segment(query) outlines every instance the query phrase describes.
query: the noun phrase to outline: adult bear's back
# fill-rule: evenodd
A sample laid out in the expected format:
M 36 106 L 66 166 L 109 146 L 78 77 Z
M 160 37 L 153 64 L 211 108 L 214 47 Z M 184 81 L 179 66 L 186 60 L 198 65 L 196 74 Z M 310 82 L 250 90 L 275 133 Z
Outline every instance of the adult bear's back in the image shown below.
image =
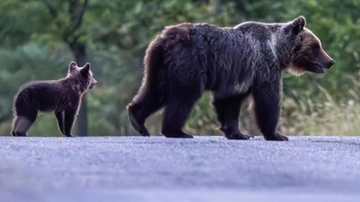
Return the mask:
M 232 83 L 237 79 L 233 75 L 239 75 L 242 66 L 241 62 L 246 62 L 245 54 L 251 49 L 249 44 L 245 39 L 242 31 L 226 27 L 224 28 L 205 23 L 184 23 L 166 27 L 162 33 L 155 41 L 163 41 L 157 44 L 162 44 L 164 48 L 164 63 L 168 70 L 168 78 L 182 79 L 181 83 L 192 82 L 196 82 L 200 79 L 207 90 L 216 90 L 229 85 L 226 84 L 227 80 Z M 178 72 L 187 72 L 186 77 Z

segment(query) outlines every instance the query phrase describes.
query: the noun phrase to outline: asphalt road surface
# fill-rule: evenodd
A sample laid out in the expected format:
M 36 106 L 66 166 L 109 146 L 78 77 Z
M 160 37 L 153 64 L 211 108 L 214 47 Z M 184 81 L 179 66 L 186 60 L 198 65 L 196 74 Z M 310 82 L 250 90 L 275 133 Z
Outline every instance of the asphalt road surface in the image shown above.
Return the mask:
M 231 141 L 221 137 L 196 137 L 192 139 L 167 139 L 163 137 L 80 137 L 70 138 L 60 137 L 54 138 L 24 137 L 0 137 L 0 202 L 77 202 L 141 202 L 146 201 L 157 202 L 161 201 L 170 202 L 221 202 L 232 201 L 236 202 L 277 201 L 293 202 L 308 201 L 344 202 L 349 201 L 360 202 L 360 137 L 290 137 L 290 142 L 269 142 L 260 137 L 247 141 Z

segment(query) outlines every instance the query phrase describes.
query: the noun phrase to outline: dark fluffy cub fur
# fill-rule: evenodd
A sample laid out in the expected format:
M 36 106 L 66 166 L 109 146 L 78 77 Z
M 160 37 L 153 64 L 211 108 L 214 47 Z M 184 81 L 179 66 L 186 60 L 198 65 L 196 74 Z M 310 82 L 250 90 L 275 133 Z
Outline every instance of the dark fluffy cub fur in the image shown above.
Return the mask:
M 143 81 L 138 93 L 128 107 L 129 118 L 134 128 L 141 134 L 145 136 L 149 135 L 144 123 L 147 117 L 161 108 L 165 107 L 162 132 L 166 137 L 191 138 L 192 136 L 182 131 L 184 125 L 193 106 L 205 91 L 211 91 L 213 96 L 213 103 L 221 126 L 220 129 L 228 139 L 249 139 L 238 129 L 238 118 L 242 101 L 251 94 L 254 100 L 254 109 L 257 123 L 266 140 L 288 140 L 288 138 L 277 132 L 277 126 L 280 113 L 282 70 L 288 70 L 293 73 L 298 74 L 305 72 L 323 73 L 325 69 L 329 68 L 336 62 L 322 49 L 320 40 L 309 29 L 305 28 L 306 20 L 302 15 L 293 20 L 285 23 L 244 22 L 232 28 L 224 28 L 204 23 L 186 23 L 166 27 L 161 34 L 152 41 L 147 49 L 144 62 L 145 70 Z
M 21 86 L 14 100 L 13 108 L 14 116 L 11 135 L 16 136 L 27 136 L 27 131 L 36 119 L 38 112 L 47 112 L 54 111 L 56 117 L 58 122 L 59 129 L 65 136 L 70 137 L 72 136 L 71 131 L 73 124 L 75 121 L 80 105 L 82 96 L 90 89 L 96 86 L 97 83 L 92 72 L 90 63 L 86 63 L 84 67 L 78 67 L 75 62 L 70 62 L 67 77 L 59 80 L 43 81 L 32 81 Z

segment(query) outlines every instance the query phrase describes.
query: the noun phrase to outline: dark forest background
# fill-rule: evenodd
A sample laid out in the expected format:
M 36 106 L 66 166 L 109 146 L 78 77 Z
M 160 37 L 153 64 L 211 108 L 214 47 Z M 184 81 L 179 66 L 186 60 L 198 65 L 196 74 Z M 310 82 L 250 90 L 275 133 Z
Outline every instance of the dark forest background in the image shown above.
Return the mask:
M 338 62 L 323 75 L 307 74 L 297 77 L 284 73 L 283 89 L 284 93 L 279 131 L 288 135 L 360 135 L 360 106 L 359 102 L 360 90 L 360 0 L 303 0 L 299 1 L 275 0 L 109 0 L 0 0 L 0 135 L 9 135 L 11 125 L 13 97 L 20 85 L 31 80 L 56 79 L 66 76 L 68 62 L 75 59 L 81 66 L 87 61 L 91 62 L 93 71 L 100 85 L 88 92 L 74 130 L 74 134 L 83 135 L 133 135 L 137 134 L 129 124 L 126 107 L 140 86 L 143 72 L 142 61 L 146 47 L 156 34 L 160 33 L 164 26 L 184 22 L 205 22 L 223 26 L 232 26 L 248 20 L 268 22 L 287 22 L 302 14 L 307 18 L 307 26 L 321 39 L 324 49 Z M 210 94 L 205 94 L 193 110 L 184 130 L 196 135 L 205 135 L 220 134 L 217 128 L 216 115 L 210 103 Z M 54 114 L 41 114 L 29 132 L 29 136 L 61 136 L 57 128 Z M 244 106 L 240 120 L 242 132 L 259 134 L 247 106 Z M 158 134 L 160 130 L 161 111 L 149 118 L 146 124 L 151 133 Z

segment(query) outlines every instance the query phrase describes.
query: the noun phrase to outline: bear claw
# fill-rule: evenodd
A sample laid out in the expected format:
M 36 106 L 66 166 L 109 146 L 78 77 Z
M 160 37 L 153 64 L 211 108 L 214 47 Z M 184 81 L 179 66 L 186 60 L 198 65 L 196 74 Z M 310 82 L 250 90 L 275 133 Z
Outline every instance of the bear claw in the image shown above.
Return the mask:
M 166 138 L 189 138 L 187 139 L 195 138 L 191 135 L 185 134 L 184 135 L 170 136 L 166 136 Z
M 288 137 L 283 135 L 278 132 L 277 131 L 276 135 L 275 135 L 270 138 L 266 138 L 266 140 L 275 141 L 287 141 L 289 140 Z
M 248 140 L 251 136 L 246 135 L 239 133 L 241 134 L 229 134 L 229 135 L 227 134 L 225 135 L 227 139 L 232 140 Z

